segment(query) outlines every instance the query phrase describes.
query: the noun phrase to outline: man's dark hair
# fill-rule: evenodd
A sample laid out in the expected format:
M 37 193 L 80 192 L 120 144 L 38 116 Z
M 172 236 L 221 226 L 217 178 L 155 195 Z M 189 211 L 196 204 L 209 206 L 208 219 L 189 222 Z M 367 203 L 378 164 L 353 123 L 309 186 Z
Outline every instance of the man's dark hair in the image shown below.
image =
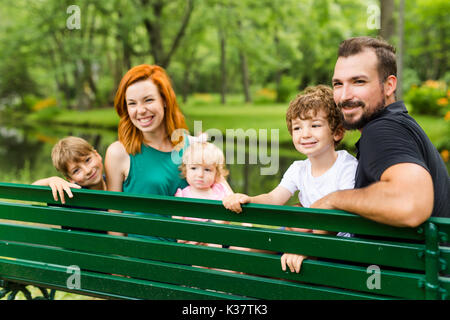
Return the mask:
M 378 59 L 378 64 L 377 68 L 380 80 L 383 84 L 390 75 L 397 76 L 397 69 L 395 53 L 396 51 L 394 47 L 381 38 L 375 38 L 364 36 L 347 39 L 340 43 L 338 53 L 338 57 L 347 57 L 358 54 L 367 49 L 373 49 Z

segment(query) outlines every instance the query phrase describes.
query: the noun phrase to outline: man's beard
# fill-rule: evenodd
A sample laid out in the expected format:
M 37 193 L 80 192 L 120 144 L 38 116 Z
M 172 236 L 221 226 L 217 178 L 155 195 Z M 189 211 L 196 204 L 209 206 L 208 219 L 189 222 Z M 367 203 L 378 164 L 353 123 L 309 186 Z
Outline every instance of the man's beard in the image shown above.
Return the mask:
M 364 127 L 368 123 L 375 118 L 384 110 L 385 104 L 385 99 L 383 94 L 383 97 L 379 104 L 371 111 L 367 110 L 364 101 L 346 101 L 339 103 L 338 102 L 338 106 L 341 111 L 343 107 L 362 107 L 363 113 L 360 118 L 360 119 L 354 122 L 349 122 L 343 116 L 343 125 L 346 130 L 351 130 L 360 129 Z

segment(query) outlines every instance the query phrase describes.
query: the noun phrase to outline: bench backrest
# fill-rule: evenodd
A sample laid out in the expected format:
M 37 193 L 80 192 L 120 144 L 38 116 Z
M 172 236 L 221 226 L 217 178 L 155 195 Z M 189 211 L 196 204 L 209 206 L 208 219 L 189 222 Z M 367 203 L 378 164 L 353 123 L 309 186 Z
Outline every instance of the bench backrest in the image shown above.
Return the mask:
M 73 190 L 74 199 L 67 199 L 67 205 L 82 207 L 86 209 L 46 205 L 55 204 L 48 187 L 0 183 L 0 279 L 102 297 L 137 299 L 394 299 L 449 299 L 450 285 L 450 248 L 443 245 L 450 234 L 450 219 L 432 218 L 418 228 L 397 228 L 376 223 L 347 212 L 293 207 L 249 204 L 244 206 L 243 214 L 235 214 L 225 209 L 219 201 L 143 195 L 87 190 Z M 281 252 L 297 253 L 319 258 L 304 260 L 301 273 L 282 272 L 280 265 L 280 255 L 147 239 L 141 236 L 154 236 L 172 239 L 180 239 Z M 351 238 L 286 231 L 279 227 L 294 227 L 354 233 L 355 237 Z M 129 237 L 60 229 L 59 226 L 128 233 Z M 172 216 L 179 216 L 234 221 L 230 224 L 173 219 Z M 85 208 L 112 209 L 138 213 L 116 213 Z M 253 227 L 243 226 L 241 222 L 254 223 Z M 233 273 L 216 269 L 238 271 Z

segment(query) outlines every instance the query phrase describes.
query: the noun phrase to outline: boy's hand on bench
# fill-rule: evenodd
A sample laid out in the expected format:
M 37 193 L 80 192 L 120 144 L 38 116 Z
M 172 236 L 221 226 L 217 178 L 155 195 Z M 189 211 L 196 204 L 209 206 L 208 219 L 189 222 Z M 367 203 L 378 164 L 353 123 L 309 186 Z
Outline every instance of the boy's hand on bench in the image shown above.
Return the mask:
M 64 191 L 70 197 L 68 198 L 73 198 L 73 193 L 72 195 L 71 188 L 80 189 L 82 187 L 76 184 L 71 183 L 57 176 L 47 178 L 43 179 L 33 182 L 33 185 L 49 186 L 51 188 L 54 200 L 58 202 L 58 193 L 62 204 L 66 204 L 65 203 Z
M 286 265 L 288 266 L 291 272 L 294 272 L 299 273 L 300 271 L 303 260 L 307 258 L 307 256 L 295 254 L 286 253 L 282 255 L 281 260 L 281 266 L 283 271 L 286 271 Z
M 55 201 L 58 201 L 58 195 L 59 193 L 59 197 L 62 204 L 65 204 L 65 200 L 64 193 L 65 191 L 69 197 L 69 198 L 73 198 L 73 193 L 72 195 L 71 188 L 81 189 L 81 186 L 69 182 L 61 178 L 57 177 L 51 177 L 49 182 L 49 186 L 52 190 L 53 197 Z
M 223 204 L 226 209 L 233 211 L 237 213 L 241 213 L 242 211 L 241 204 L 250 203 L 251 198 L 247 195 L 239 193 L 235 193 L 225 197 L 223 200 Z

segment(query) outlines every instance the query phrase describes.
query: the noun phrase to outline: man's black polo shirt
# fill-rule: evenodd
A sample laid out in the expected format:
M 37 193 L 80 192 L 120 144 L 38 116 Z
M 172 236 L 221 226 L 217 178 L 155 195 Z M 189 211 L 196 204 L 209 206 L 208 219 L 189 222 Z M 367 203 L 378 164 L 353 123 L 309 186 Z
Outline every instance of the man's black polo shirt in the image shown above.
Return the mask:
M 381 175 L 387 168 L 400 163 L 415 163 L 425 168 L 431 175 L 434 187 L 434 207 L 431 216 L 442 217 L 450 217 L 450 179 L 444 163 L 439 153 L 417 122 L 409 115 L 403 102 L 398 101 L 388 106 L 375 118 L 363 127 L 361 136 L 356 145 L 358 151 L 357 158 L 359 162 L 355 179 L 355 188 L 362 188 L 380 180 Z

